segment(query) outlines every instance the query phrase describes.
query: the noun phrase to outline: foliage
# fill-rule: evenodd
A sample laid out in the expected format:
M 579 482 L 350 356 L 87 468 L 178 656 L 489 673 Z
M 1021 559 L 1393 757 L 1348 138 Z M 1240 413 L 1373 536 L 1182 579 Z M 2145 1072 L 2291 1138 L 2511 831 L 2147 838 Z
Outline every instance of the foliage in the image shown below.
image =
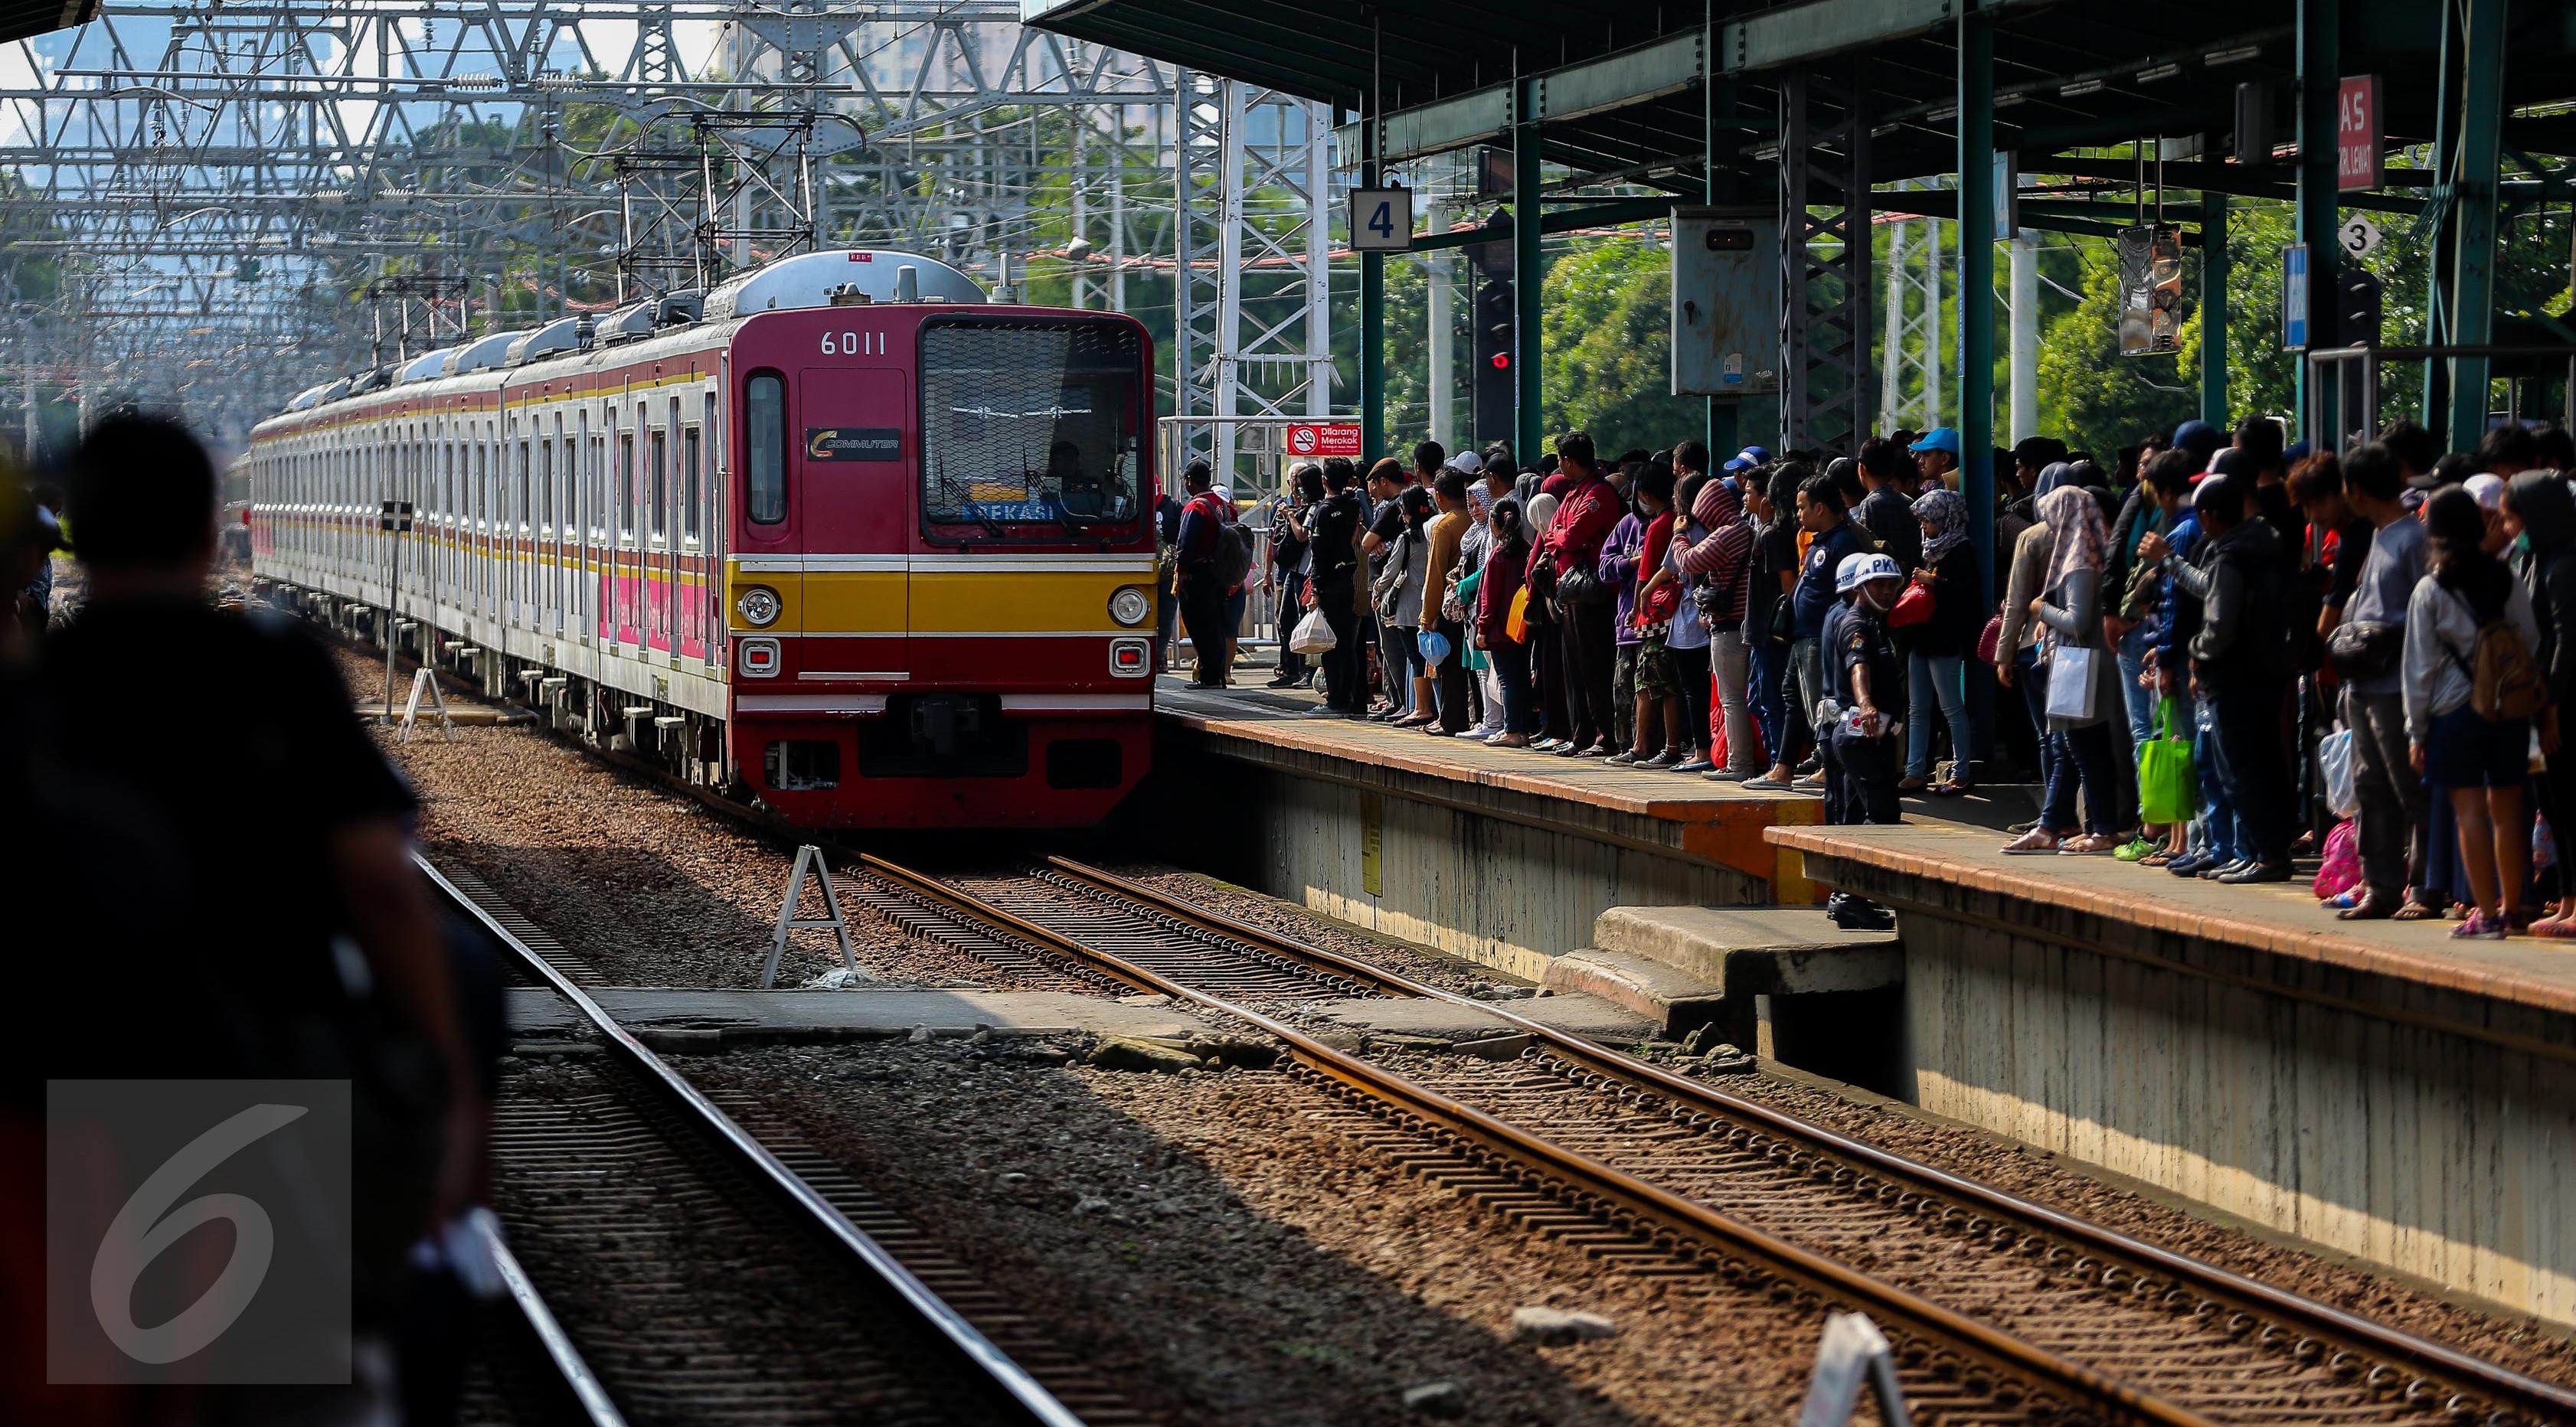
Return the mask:
M 1671 281 L 1669 249 L 1654 229 L 1632 236 L 1582 239 L 1550 265 L 1542 284 L 1542 430 L 1548 437 L 1574 428 L 1587 431 L 1605 456 L 1628 448 L 1663 448 L 1703 429 L 1707 410 L 1703 398 L 1671 396 Z

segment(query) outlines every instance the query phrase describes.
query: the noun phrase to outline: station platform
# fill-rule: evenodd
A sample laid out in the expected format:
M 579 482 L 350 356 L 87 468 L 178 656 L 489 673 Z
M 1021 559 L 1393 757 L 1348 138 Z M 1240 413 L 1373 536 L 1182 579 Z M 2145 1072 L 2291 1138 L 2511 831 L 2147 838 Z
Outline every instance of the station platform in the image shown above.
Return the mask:
M 1816 794 L 1762 792 L 1698 777 L 1506 749 L 1374 723 L 1307 716 L 1321 701 L 1308 689 L 1198 690 L 1168 675 L 1158 687 L 1157 773 L 1140 792 L 1136 812 L 1148 836 L 1188 839 L 1164 850 L 1174 859 L 1373 931 L 1436 947 L 1536 982 L 1559 952 L 1588 944 L 1595 917 L 1613 905 L 1810 905 L 1817 896 L 1792 855 L 1764 840 L 1769 829 L 1815 823 L 1822 807 Z
M 2096 857 L 2004 856 L 1996 833 L 1949 823 L 1887 827 L 1780 826 L 1767 834 L 1816 884 L 1854 891 L 1895 908 L 1904 960 L 1899 1099 L 2136 1179 L 2289 1235 L 2562 1324 L 2576 1323 L 2576 946 L 2544 940 L 2456 941 L 2449 921 L 2340 923 L 2318 908 L 2303 883 L 2231 888 Z

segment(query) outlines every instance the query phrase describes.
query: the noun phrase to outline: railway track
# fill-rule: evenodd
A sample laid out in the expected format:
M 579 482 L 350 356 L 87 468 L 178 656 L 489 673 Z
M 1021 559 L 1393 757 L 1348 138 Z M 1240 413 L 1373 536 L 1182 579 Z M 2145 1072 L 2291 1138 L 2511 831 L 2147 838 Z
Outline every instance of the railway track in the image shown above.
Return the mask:
M 866 870 L 1022 956 L 1047 950 L 1090 973 L 1229 1013 L 1286 1042 L 1298 1070 L 1344 1098 L 1355 1134 L 1412 1169 L 1628 1270 L 1752 1289 L 1804 1306 L 1868 1311 L 1900 1343 L 1900 1374 L 1917 1419 L 2259 1424 L 2538 1424 L 2576 1421 L 2576 1393 L 1877 1149 L 1481 1002 L 1472 1002 L 1060 857 L 1024 877 L 939 879 L 867 856 Z M 1403 1071 L 1325 1045 L 1243 1001 L 1354 994 L 1442 998 L 1472 1006 L 1531 1037 L 1519 1059 L 1499 1064 L 1468 1057 L 1407 1057 Z
M 1113 1393 L 1078 1363 L 1045 1347 L 1033 1330 L 990 1337 L 976 1321 L 1009 1323 L 1005 1305 L 818 1154 L 769 1146 L 779 1138 L 757 1105 L 708 1098 L 626 1031 L 574 982 L 562 947 L 546 955 L 513 928 L 528 925 L 468 877 L 461 880 L 422 860 L 432 885 L 518 959 L 518 970 L 573 1003 L 604 1050 L 514 1081 L 498 1104 L 493 1148 L 523 1282 L 550 1284 L 552 1335 L 540 1334 L 559 1366 L 587 1358 L 591 1422 L 1009 1424 L 1015 1427 L 1102 1427 L 1136 1420 Z

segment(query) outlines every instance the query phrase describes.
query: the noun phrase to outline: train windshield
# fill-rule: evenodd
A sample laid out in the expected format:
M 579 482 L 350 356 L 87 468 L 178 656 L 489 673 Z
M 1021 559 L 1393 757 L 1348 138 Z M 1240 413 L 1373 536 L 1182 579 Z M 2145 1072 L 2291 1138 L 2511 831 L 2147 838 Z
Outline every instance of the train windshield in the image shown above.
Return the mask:
M 923 509 L 929 524 L 976 528 L 992 539 L 1094 538 L 1131 535 L 1143 516 L 1138 477 L 1143 457 L 1143 341 L 1130 324 L 1075 319 L 968 320 L 931 323 L 920 336 Z

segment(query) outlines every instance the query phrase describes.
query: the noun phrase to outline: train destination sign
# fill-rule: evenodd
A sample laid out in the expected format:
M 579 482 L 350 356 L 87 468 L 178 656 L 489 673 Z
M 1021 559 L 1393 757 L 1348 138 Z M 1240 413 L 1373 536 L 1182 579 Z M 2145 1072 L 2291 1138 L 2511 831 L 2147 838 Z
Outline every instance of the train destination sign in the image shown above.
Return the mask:
M 825 462 L 883 462 L 899 460 L 901 456 L 901 432 L 899 428 L 807 428 L 805 447 L 809 460 Z

